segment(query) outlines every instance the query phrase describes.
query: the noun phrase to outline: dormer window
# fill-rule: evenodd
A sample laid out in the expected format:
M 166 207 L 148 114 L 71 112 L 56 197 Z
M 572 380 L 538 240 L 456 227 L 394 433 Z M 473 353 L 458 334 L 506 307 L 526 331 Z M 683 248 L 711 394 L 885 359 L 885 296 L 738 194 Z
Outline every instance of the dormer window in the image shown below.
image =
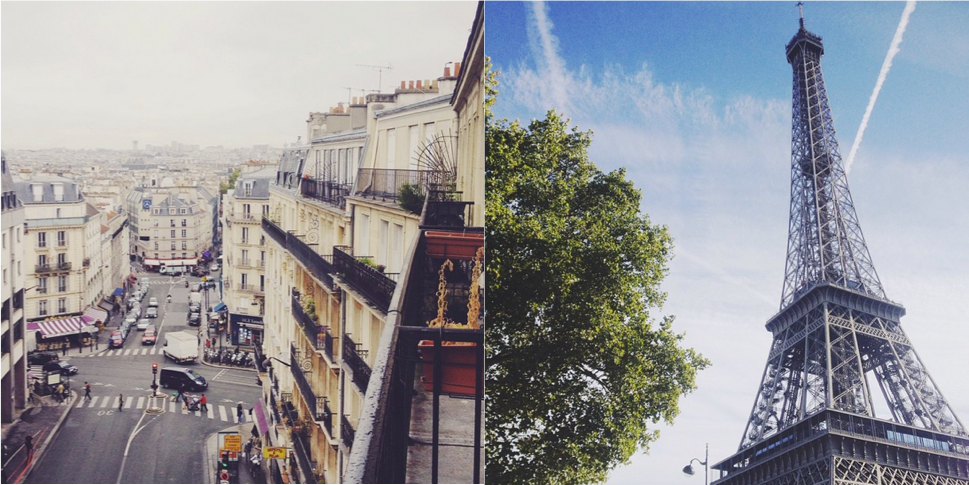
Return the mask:
M 34 202 L 43 202 L 43 184 L 31 184 L 30 186 L 32 191 Z
M 63 184 L 56 183 L 52 185 L 54 196 L 54 200 L 59 202 L 64 200 L 64 188 Z

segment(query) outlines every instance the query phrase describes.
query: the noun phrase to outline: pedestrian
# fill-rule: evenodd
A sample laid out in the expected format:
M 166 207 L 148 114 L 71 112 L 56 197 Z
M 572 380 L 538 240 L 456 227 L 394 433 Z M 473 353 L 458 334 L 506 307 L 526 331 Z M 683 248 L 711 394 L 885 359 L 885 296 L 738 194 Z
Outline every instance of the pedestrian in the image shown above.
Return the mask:
M 87 400 L 91 400 L 91 385 L 87 382 L 85 382 L 85 399 Z
M 184 387 L 180 386 L 178 391 L 178 395 L 176 400 L 177 401 L 175 402 L 182 401 L 183 405 L 183 409 L 187 409 L 187 399 L 184 393 Z
M 250 453 L 252 448 L 253 442 L 252 438 L 250 438 L 250 440 L 246 443 L 245 448 L 245 455 L 247 458 L 252 457 Z
M 204 393 L 201 395 L 200 402 L 201 408 L 200 408 L 202 412 L 206 412 L 208 411 L 207 404 L 207 399 Z
M 124 399 L 123 394 L 119 393 L 119 398 L 118 411 L 121 412 L 122 412 L 124 403 Z
M 62 355 L 67 355 L 68 343 L 65 343 L 62 347 Z
M 65 390 L 63 383 L 59 383 L 56 389 L 56 397 L 59 402 L 63 402 L 64 398 Z
M 243 407 L 241 403 L 240 402 L 237 406 L 237 411 L 238 423 L 242 423 L 244 418 Z
M 208 348 L 210 347 L 210 339 L 207 338 L 205 341 L 205 347 Z

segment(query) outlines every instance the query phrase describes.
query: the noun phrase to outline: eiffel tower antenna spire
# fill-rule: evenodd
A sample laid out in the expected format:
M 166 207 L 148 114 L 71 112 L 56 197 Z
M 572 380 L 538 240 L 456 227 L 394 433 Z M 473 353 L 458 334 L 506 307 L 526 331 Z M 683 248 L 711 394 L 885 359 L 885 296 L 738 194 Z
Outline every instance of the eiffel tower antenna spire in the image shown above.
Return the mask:
M 797 5 L 799 10 L 800 21 L 799 19 L 800 28 L 803 29 L 805 28 L 804 23 L 803 7 L 803 3 L 798 1 Z
M 787 46 L 786 53 L 793 72 L 791 176 L 791 194 L 788 247 L 780 309 L 765 325 L 773 336 L 763 376 L 737 453 L 713 467 L 722 473 L 715 485 L 845 484 L 866 483 L 883 485 L 922 484 L 969 484 L 969 433 L 956 416 L 899 324 L 906 309 L 888 299 L 873 265 L 850 194 L 820 64 L 824 49 L 821 37 L 804 29 L 802 9 L 799 29 Z M 876 408 L 889 411 L 876 416 Z

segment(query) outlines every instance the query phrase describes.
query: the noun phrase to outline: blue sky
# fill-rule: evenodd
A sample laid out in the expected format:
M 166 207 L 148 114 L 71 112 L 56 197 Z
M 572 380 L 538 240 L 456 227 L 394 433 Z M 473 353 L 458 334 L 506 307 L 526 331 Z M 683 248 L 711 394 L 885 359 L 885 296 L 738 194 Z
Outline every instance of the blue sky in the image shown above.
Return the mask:
M 661 437 L 647 454 L 639 453 L 612 473 L 609 483 L 700 484 L 702 477 L 685 478 L 679 470 L 693 457 L 702 458 L 704 443 L 710 442 L 711 463 L 719 462 L 737 450 L 765 364 L 771 336 L 762 326 L 779 308 L 786 247 L 790 181 L 791 70 L 783 49 L 799 27 L 796 2 L 736 2 L 522 3 L 489 2 L 486 6 L 486 51 L 501 74 L 496 116 L 527 121 L 556 108 L 581 129 L 594 131 L 590 157 L 603 171 L 622 167 L 643 193 L 642 208 L 654 223 L 667 224 L 676 242 L 675 256 L 663 288 L 670 294 L 662 313 L 676 315 L 676 327 L 687 335 L 686 342 L 714 362 L 698 379 L 699 390 L 681 400 L 681 413 L 673 426 L 660 425 Z M 849 174 L 849 183 L 871 256 L 889 298 L 904 305 L 909 313 L 901 321 L 921 358 L 964 424 L 969 424 L 969 390 L 963 383 L 969 360 L 964 348 L 969 338 L 969 318 L 961 310 L 969 292 L 969 79 L 969 3 L 917 3 L 873 110 Z M 906 4 L 901 2 L 811 3 L 804 5 L 806 28 L 822 36 L 826 51 L 821 64 L 844 159 L 848 155 Z

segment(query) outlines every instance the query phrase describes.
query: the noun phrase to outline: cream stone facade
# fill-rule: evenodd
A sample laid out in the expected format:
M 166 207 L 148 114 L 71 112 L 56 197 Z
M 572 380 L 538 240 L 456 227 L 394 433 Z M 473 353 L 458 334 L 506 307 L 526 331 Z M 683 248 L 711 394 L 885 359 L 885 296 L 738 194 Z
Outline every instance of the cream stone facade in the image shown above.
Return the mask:
M 7 423 L 14 421 L 14 412 L 25 409 L 28 382 L 26 377 L 27 361 L 26 356 L 25 321 L 24 300 L 27 271 L 24 255 L 26 242 L 24 222 L 25 218 L 25 208 L 18 198 L 12 177 L 8 170 L 6 158 L 2 155 L 2 216 L 0 220 L 2 224 L 2 249 L 0 265 L 3 274 L 2 291 L 2 322 L 0 322 L 0 344 L 2 344 L 2 358 L 0 358 L 0 373 L 2 377 L 0 384 L 0 394 L 2 398 L 0 405 L 0 421 Z
M 131 237 L 131 251 L 146 268 L 158 269 L 164 266 L 195 266 L 199 258 L 212 247 L 218 199 L 202 186 L 185 186 L 181 187 L 162 187 L 158 188 L 136 187 L 126 199 L 126 209 L 129 213 Z

